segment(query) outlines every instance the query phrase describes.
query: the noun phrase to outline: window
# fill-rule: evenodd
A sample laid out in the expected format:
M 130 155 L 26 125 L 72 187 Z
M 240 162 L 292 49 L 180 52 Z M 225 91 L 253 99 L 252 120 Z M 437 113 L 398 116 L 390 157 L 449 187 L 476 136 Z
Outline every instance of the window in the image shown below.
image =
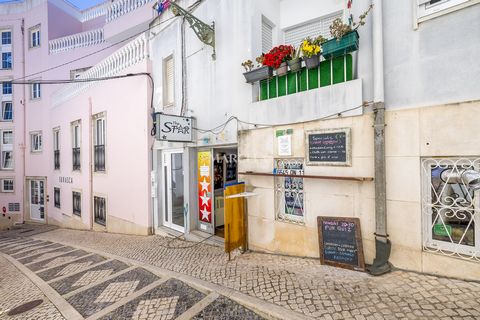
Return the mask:
M 72 154 L 73 170 L 80 170 L 81 166 L 81 155 L 80 151 L 81 141 L 81 132 L 80 123 L 81 122 L 77 121 L 73 123 L 72 124 Z
M 5 170 L 12 170 L 13 168 L 13 131 L 11 130 L 2 130 L 4 131 L 0 131 L 1 139 L 0 144 L 1 160 L 1 164 L 0 169 Z
M 277 176 L 275 179 L 275 207 L 277 219 L 280 220 L 296 223 L 304 223 L 304 199 L 303 178 L 285 177 Z M 304 173 L 304 158 L 291 158 L 289 159 L 275 159 L 274 166 L 276 174 L 303 175 Z
M 30 134 L 31 140 L 31 152 L 41 152 L 42 150 L 42 133 L 40 132 L 35 132 Z
M 53 133 L 53 137 L 54 155 L 54 170 L 59 170 L 60 168 L 60 130 L 58 129 L 54 129 Z
M 102 116 L 95 119 L 94 130 L 95 128 L 94 137 L 94 170 L 97 172 L 101 172 L 105 171 L 105 118 Z
M 1 186 L 1 192 L 6 193 L 13 193 L 14 191 L 14 179 L 12 178 L 5 178 L 7 179 L 2 179 L 0 180 Z
M 31 86 L 31 99 L 39 99 L 41 96 L 41 87 L 40 83 L 33 83 Z
M 31 29 L 30 30 L 30 47 L 32 48 L 41 46 L 40 45 L 40 27 L 38 26 Z
M 473 0 L 418 0 L 417 17 L 419 21 L 422 21 L 448 13 L 455 10 L 459 9 L 478 3 L 477 1 Z
M 273 28 L 274 28 L 273 24 L 264 17 L 262 17 L 262 53 L 267 53 L 272 49 L 273 45 Z
M 2 91 L 3 95 L 11 95 L 12 93 L 12 82 L 2 82 Z
M 10 52 L 2 52 L 2 69 L 11 69 L 12 67 L 12 53 Z
M 13 106 L 12 102 L 2 102 L 1 118 L 0 119 L 2 121 L 12 121 L 13 119 Z
M 2 41 L 2 45 L 6 45 L 11 44 L 11 31 L 2 31 L 1 34 Z
M 450 256 L 455 255 L 462 258 L 471 260 L 480 258 L 480 218 L 479 195 L 478 187 L 480 183 L 480 159 L 468 158 L 434 158 L 422 160 L 423 187 L 422 198 L 424 250 L 437 252 Z
M 60 188 L 55 187 L 54 190 L 54 205 L 55 207 L 60 209 L 61 205 L 60 207 Z
M 74 191 L 72 192 L 73 200 L 73 214 L 80 216 L 81 216 L 81 193 L 79 192 Z
M 329 27 L 336 18 L 342 18 L 342 11 L 336 12 L 312 21 L 289 28 L 284 31 L 285 43 L 297 46 L 307 37 L 316 37 L 321 35 L 325 38 L 331 38 L 330 31 Z
M 164 75 L 163 76 L 163 103 L 164 107 L 173 106 L 174 102 L 174 58 L 175 57 L 171 56 L 163 60 Z
M 94 196 L 94 219 L 96 223 L 100 224 L 105 226 L 106 222 L 106 199 L 102 197 Z

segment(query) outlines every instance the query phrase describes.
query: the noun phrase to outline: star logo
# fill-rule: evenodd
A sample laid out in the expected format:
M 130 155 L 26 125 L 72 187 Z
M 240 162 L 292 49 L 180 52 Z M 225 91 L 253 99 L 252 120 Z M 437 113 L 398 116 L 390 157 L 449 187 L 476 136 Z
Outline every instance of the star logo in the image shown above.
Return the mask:
M 200 197 L 202 201 L 202 205 L 201 203 L 202 207 L 204 205 L 208 205 L 208 202 L 210 198 L 206 196 L 206 191 L 203 196 L 202 194 Z
M 204 191 L 208 191 L 208 187 L 210 184 L 208 181 L 207 183 L 205 177 L 201 183 L 200 181 L 201 187 L 201 192 Z
M 209 217 L 210 213 L 208 210 L 204 209 L 200 210 L 200 211 L 202 215 L 201 221 L 202 220 L 209 221 Z

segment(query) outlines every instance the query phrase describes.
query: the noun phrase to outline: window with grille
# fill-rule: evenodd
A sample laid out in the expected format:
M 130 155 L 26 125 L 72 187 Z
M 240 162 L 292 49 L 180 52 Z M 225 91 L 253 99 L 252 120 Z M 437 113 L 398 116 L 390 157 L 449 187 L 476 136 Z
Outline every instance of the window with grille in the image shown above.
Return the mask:
M 102 117 L 97 117 L 95 120 L 94 131 L 95 129 L 94 138 L 94 170 L 97 172 L 101 172 L 105 171 L 105 119 L 102 115 Z
M 72 123 L 71 127 L 72 139 L 72 166 L 74 171 L 82 169 L 81 168 L 81 132 L 80 121 L 75 121 L 77 122 Z
M 42 150 L 42 133 L 40 132 L 35 132 L 30 134 L 31 142 L 31 152 L 41 152 Z
M 343 13 L 340 11 L 323 17 L 289 28 L 285 29 L 284 34 L 285 40 L 285 44 L 289 44 L 298 47 L 304 38 L 310 37 L 313 38 L 322 35 L 325 39 L 331 38 L 330 31 L 329 27 L 336 18 L 342 18 Z
M 262 17 L 262 53 L 267 53 L 272 49 L 273 45 L 273 34 L 274 26 L 269 20 L 264 17 Z
M 9 82 L 2 82 L 2 94 L 5 95 L 11 95 L 12 93 L 12 83 L 8 81 Z
M 106 224 L 106 199 L 103 197 L 94 196 L 94 216 L 95 222 L 99 224 L 104 225 Z
M 175 79 L 174 74 L 174 59 L 173 55 L 163 60 L 164 73 L 163 76 L 163 103 L 164 107 L 168 107 L 173 106 L 174 102 L 174 83 Z
M 81 216 L 81 193 L 79 192 L 74 191 L 72 192 L 73 202 L 73 214 L 79 216 Z
M 14 179 L 12 178 L 5 178 L 7 179 L 2 179 L 0 180 L 1 192 L 6 193 L 13 193 L 14 191 Z
M 8 211 L 11 212 L 19 212 L 20 210 L 20 203 L 8 203 Z
M 274 181 L 275 185 L 275 205 L 276 215 L 278 220 L 286 221 L 296 223 L 304 223 L 304 197 L 303 178 L 294 176 L 304 176 L 304 158 L 290 158 L 288 159 L 274 159 L 274 168 L 276 176 Z
M 431 158 L 422 160 L 423 189 L 422 196 L 422 207 L 424 227 L 423 237 L 424 241 L 424 250 L 436 252 L 450 256 L 454 255 L 466 259 L 480 261 L 480 214 L 479 207 L 480 159 L 470 158 Z
M 53 137 L 54 155 L 54 168 L 55 170 L 59 170 L 60 168 L 60 129 L 56 128 L 58 129 L 54 129 L 53 133 Z
M 0 169 L 3 170 L 12 170 L 13 168 L 13 130 L 2 130 L 4 131 L 0 131 L 0 146 L 1 158 Z
M 2 31 L 1 34 L 2 41 L 2 45 L 7 45 L 11 44 L 11 31 Z
M 54 190 L 54 206 L 57 208 L 61 208 L 60 201 L 60 188 L 55 187 Z
M 1 121 L 13 121 L 13 106 L 12 102 L 2 102 L 1 119 Z
M 2 52 L 2 69 L 11 69 L 12 67 L 12 53 L 10 52 Z

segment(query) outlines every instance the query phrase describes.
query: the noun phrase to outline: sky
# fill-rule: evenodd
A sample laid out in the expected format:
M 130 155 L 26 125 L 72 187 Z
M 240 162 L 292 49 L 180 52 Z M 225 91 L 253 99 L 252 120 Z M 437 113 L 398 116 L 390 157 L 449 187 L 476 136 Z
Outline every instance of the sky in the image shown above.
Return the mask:
M 105 0 L 68 0 L 69 2 L 73 4 L 80 9 L 85 9 L 100 3 L 104 1 Z M 11 2 L 17 2 L 14 0 L 0 0 L 0 3 Z

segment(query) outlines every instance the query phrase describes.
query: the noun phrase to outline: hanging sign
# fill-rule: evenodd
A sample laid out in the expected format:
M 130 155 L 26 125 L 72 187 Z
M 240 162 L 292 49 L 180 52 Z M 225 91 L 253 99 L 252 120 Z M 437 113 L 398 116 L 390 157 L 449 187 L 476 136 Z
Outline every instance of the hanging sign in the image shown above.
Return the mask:
M 193 142 L 192 133 L 192 118 L 188 117 L 184 117 L 159 113 L 160 114 L 156 114 L 157 136 L 157 140 L 163 141 L 182 142 Z
M 198 198 L 199 204 L 199 221 L 207 223 L 212 223 L 212 188 L 211 181 L 212 183 L 211 164 L 211 152 L 207 151 L 198 152 L 198 190 L 199 194 Z

